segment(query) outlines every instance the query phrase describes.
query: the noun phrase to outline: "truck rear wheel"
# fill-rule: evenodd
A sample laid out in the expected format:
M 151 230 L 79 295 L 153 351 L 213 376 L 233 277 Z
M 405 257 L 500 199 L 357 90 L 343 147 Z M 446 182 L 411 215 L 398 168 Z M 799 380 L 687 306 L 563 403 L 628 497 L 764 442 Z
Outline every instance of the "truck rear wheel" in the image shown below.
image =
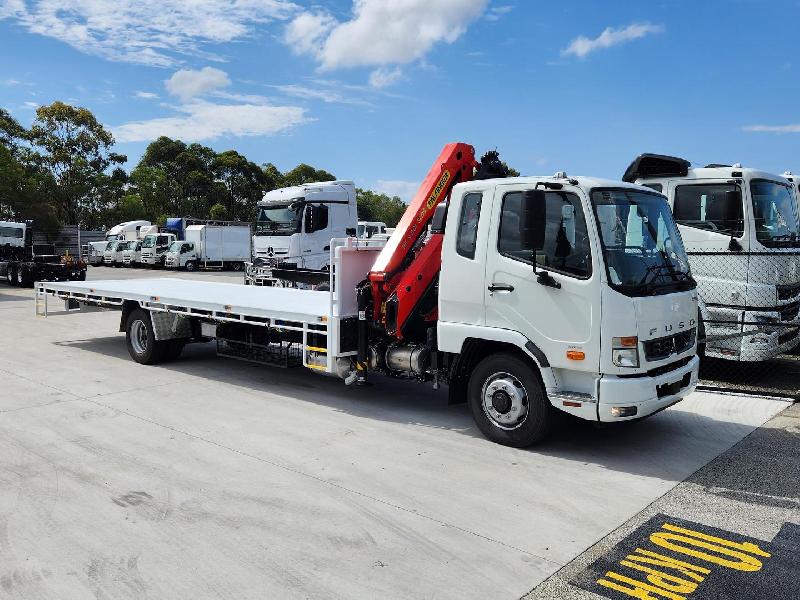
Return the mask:
M 12 286 L 16 286 L 16 273 L 14 268 L 10 264 L 7 268 L 6 277 L 7 283 Z
M 16 272 L 16 285 L 19 287 L 31 287 L 32 285 L 31 277 L 30 277 L 28 269 L 24 266 L 20 266 Z
M 552 410 L 540 378 L 530 365 L 514 354 L 500 353 L 488 356 L 477 365 L 469 380 L 468 399 L 471 413 L 480 430 L 488 439 L 504 445 L 521 448 L 537 443 L 547 436 L 553 424 Z
M 166 349 L 166 343 L 156 340 L 150 316 L 148 312 L 140 308 L 133 311 L 128 318 L 126 325 L 126 342 L 130 357 L 139 364 L 157 364 L 163 360 Z

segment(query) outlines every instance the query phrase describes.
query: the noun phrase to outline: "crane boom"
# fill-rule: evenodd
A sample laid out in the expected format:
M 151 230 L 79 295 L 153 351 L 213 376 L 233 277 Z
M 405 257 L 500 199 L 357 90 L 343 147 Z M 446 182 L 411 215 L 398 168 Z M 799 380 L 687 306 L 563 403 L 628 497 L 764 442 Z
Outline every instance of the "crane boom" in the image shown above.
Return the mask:
M 424 234 L 438 204 L 448 197 L 455 184 L 472 179 L 477 164 L 473 146 L 463 143 L 451 143 L 446 145 L 430 170 L 386 245 L 379 255 L 368 276 L 372 293 L 372 320 L 382 324 L 391 335 L 401 338 L 404 323 L 411 311 L 438 274 L 440 263 L 436 258 L 437 252 L 431 248 L 425 251 L 419 246 L 420 239 Z M 414 281 L 413 289 L 404 286 L 401 303 L 395 292 L 401 282 Z M 393 296 L 394 308 L 387 323 L 387 301 Z

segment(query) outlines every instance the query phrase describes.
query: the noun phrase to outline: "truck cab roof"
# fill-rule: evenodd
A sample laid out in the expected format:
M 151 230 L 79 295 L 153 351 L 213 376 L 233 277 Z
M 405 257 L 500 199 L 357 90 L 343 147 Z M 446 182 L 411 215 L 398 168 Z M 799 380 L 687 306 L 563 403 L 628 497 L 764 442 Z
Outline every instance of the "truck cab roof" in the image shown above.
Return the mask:
M 258 205 L 263 206 L 288 202 L 302 198 L 309 202 L 340 201 L 346 198 L 349 203 L 355 203 L 355 186 L 352 180 L 337 180 L 335 181 L 310 183 L 273 190 L 265 193 Z
M 466 190 L 483 190 L 497 185 L 526 184 L 534 186 L 538 183 L 545 183 L 562 184 L 576 186 L 588 190 L 596 188 L 628 188 L 643 191 L 652 192 L 653 190 L 634 183 L 587 176 L 572 176 L 562 172 L 551 176 L 531 176 L 478 180 L 457 184 L 456 188 Z
M 786 177 L 781 175 L 743 166 L 737 163 L 731 165 L 715 163 L 700 167 L 692 167 L 690 162 L 681 158 L 663 155 L 651 154 L 642 154 L 631 163 L 623 175 L 623 180 L 631 182 L 640 181 L 655 182 L 679 179 L 691 180 L 740 178 L 753 179 L 766 179 L 783 183 L 788 183 Z

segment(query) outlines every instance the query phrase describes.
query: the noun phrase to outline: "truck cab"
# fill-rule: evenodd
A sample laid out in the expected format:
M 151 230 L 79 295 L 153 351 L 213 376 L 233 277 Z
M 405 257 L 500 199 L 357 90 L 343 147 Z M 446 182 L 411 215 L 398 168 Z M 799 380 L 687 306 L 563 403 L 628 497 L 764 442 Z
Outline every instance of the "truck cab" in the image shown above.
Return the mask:
M 117 267 L 122 266 L 122 253 L 127 246 L 128 242 L 123 240 L 108 241 L 103 254 L 103 262 L 105 266 L 112 266 Z
M 154 266 L 158 265 L 163 266 L 165 255 L 171 244 L 177 239 L 174 233 L 151 233 L 146 235 L 142 241 L 141 256 L 141 262 L 143 265 Z
M 387 228 L 386 223 L 374 221 L 359 221 L 357 227 L 357 231 L 356 235 L 358 239 L 371 239 L 377 236 L 387 236 Z
M 273 285 L 275 281 L 270 270 L 277 267 L 321 270 L 329 268 L 331 239 L 354 235 L 357 227 L 356 193 L 353 181 L 334 181 L 307 184 L 274 190 L 266 193 L 259 203 L 255 234 L 253 238 L 253 262 L 247 266 L 246 279 L 247 283 L 259 285 Z
M 540 381 L 551 406 L 585 419 L 606 422 L 641 418 L 669 406 L 690 393 L 697 383 L 699 361 L 696 355 L 698 300 L 686 253 L 664 195 L 639 185 L 560 174 L 550 178 L 536 177 L 479 180 L 455 185 L 448 208 L 442 250 L 438 298 L 437 342 L 439 350 L 464 361 L 462 370 L 468 381 L 472 412 L 485 435 L 511 444 L 531 412 Z M 534 366 L 534 375 L 525 372 L 524 362 Z
M 136 241 L 129 241 L 122 253 L 122 262 L 124 266 L 137 267 L 141 265 L 141 257 L 142 243 L 141 239 Z
M 797 202 L 797 191 L 789 180 L 783 176 L 735 164 L 692 167 L 688 161 L 674 157 L 647 154 L 639 157 L 629 167 L 623 179 L 646 185 L 666 195 L 688 252 L 701 300 L 701 328 L 705 343 L 702 349 L 706 355 L 731 360 L 753 362 L 767 360 L 790 350 L 800 343 L 798 311 L 800 307 L 800 215 Z
M 106 241 L 112 241 L 119 240 L 130 241 L 140 239 L 140 230 L 144 227 L 151 227 L 151 221 L 141 220 L 134 220 L 136 221 L 123 222 L 109 229 L 106 233 Z
M 171 269 L 185 269 L 189 271 L 196 270 L 198 263 L 198 257 L 194 242 L 175 240 L 169 247 L 165 255 L 164 266 Z

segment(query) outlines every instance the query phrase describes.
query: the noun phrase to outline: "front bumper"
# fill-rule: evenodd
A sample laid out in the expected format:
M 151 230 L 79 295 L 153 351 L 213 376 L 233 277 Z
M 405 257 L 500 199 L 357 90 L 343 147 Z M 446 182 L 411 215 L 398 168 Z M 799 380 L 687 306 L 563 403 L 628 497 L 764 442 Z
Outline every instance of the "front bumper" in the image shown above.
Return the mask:
M 656 376 L 628 377 L 620 377 L 605 374 L 599 381 L 598 421 L 611 422 L 635 420 L 650 415 L 678 402 L 694 390 L 698 382 L 699 358 L 695 355 L 686 365 L 664 374 Z M 636 408 L 635 414 L 627 416 L 618 416 L 614 414 L 613 408 L 622 409 Z

